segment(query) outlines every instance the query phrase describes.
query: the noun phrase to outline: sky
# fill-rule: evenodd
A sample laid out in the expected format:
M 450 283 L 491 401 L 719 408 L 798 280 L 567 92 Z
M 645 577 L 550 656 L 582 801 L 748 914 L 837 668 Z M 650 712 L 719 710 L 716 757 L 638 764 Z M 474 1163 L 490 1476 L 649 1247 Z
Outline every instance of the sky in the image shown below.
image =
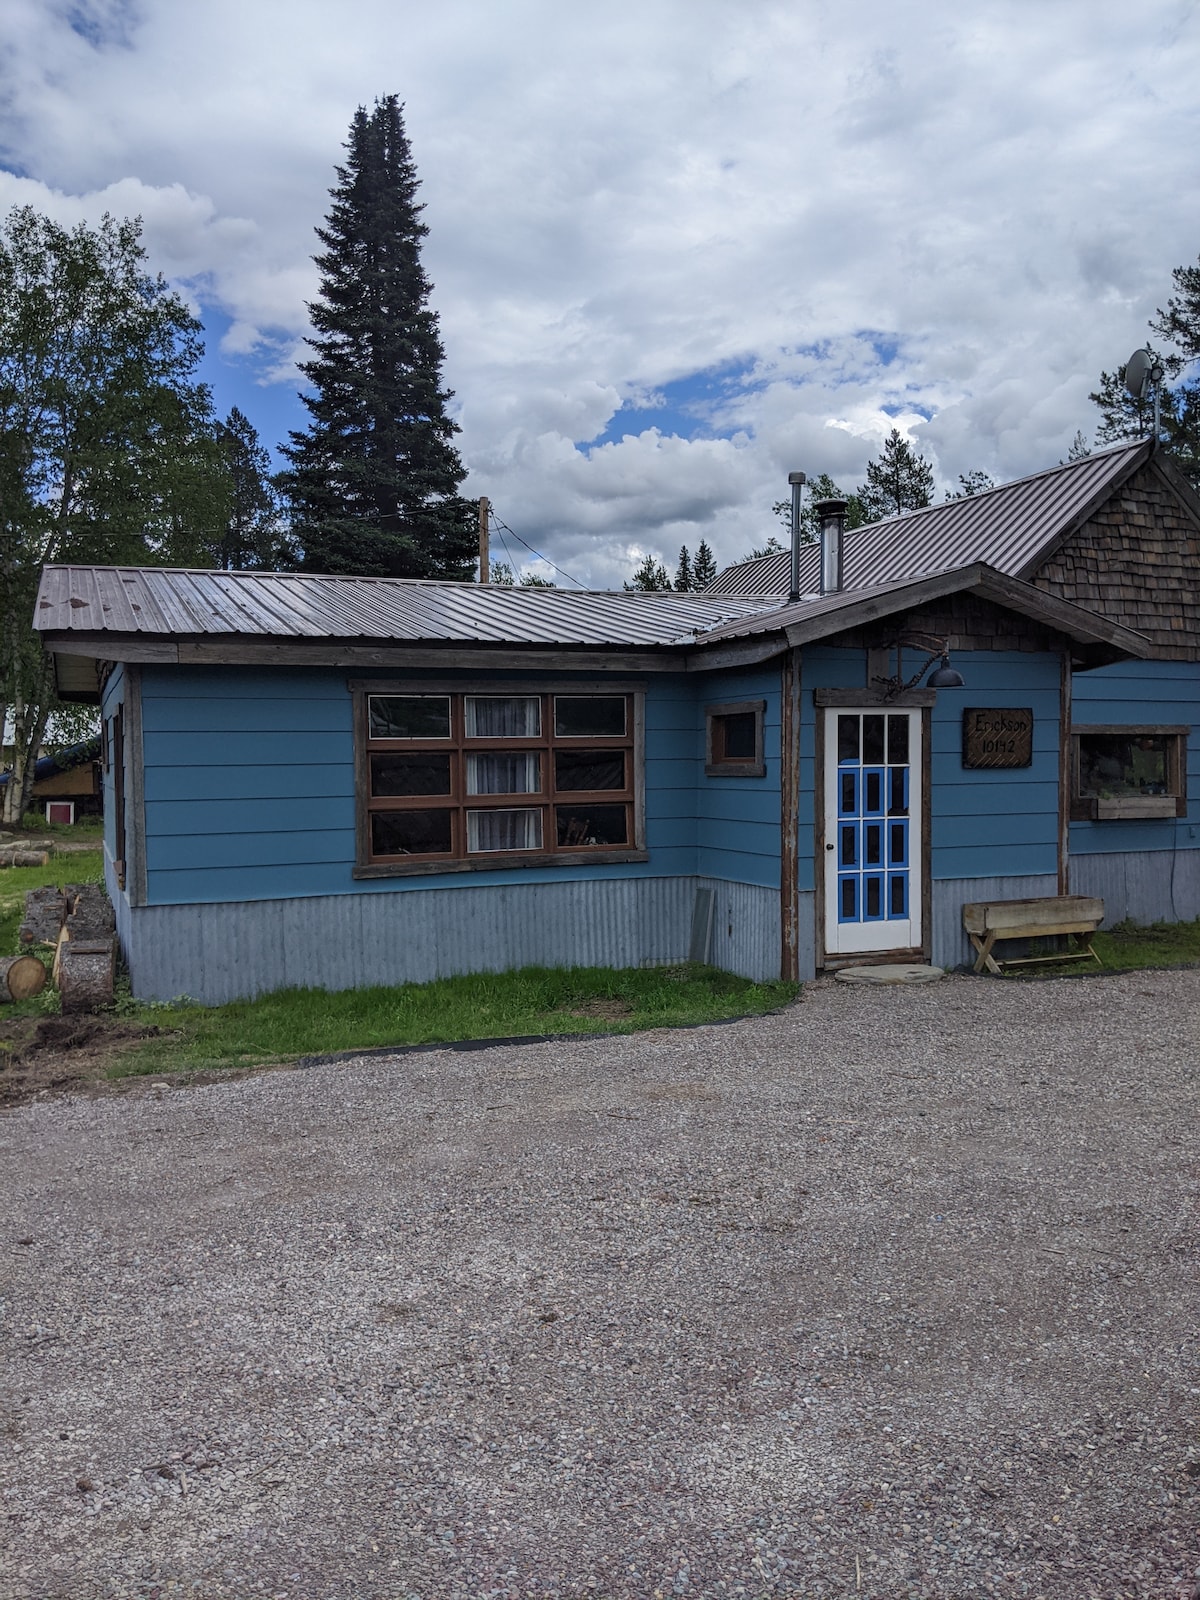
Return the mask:
M 425 247 L 470 496 L 488 494 L 499 517 L 532 548 L 590 587 L 617 587 L 647 551 L 674 567 L 680 546 L 706 540 L 724 564 L 781 531 L 771 511 L 795 469 L 855 488 L 893 425 L 933 464 L 941 493 L 975 468 L 1001 481 L 1056 464 L 1098 418 L 1087 393 L 1147 338 L 1147 320 L 1171 293 L 1171 270 L 1200 257 L 1200 19 L 1191 0 L 928 0 L 610 0 L 601 8 L 544 0 L 349 0 L 7 0 L 0 66 L 0 212 L 28 203 L 64 222 L 140 214 L 150 263 L 186 295 L 207 329 L 204 374 L 221 413 L 238 404 L 272 448 L 305 421 L 296 369 L 319 281 L 311 259 L 353 111 L 390 92 L 402 99 L 429 232 Z M 514 543 L 516 565 L 548 571 Z

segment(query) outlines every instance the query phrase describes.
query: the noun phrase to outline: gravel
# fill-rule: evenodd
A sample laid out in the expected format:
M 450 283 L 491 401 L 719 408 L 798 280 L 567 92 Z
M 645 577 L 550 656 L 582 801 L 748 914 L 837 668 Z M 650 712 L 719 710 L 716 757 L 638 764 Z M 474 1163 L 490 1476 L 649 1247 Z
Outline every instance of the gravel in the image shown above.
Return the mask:
M 573 1596 L 1163 1597 L 1194 1600 L 1198 1574 L 1200 1336 L 1195 1297 L 1198 972 L 1186 970 L 1035 984 L 955 977 L 929 987 L 868 989 L 818 983 L 787 1013 L 728 1026 L 343 1063 L 188 1090 L 148 1086 L 128 1095 L 41 1101 L 0 1118 L 4 1381 L 0 1420 L 0 1591 L 7 1600 L 512 1597 Z

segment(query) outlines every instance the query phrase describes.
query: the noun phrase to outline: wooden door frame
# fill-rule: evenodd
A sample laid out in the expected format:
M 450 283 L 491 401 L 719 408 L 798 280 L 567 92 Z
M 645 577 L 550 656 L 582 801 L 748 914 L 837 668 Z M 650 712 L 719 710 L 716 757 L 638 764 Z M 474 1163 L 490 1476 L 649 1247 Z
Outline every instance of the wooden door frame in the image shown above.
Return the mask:
M 860 710 L 873 707 L 877 698 L 869 691 L 833 690 L 814 692 L 815 716 L 814 830 L 815 943 L 816 969 L 830 972 L 853 966 L 911 962 L 928 963 L 931 954 L 932 908 L 931 841 L 932 799 L 931 756 L 932 708 L 936 701 L 936 692 L 926 690 L 900 695 L 890 702 L 878 701 L 879 710 L 919 710 L 921 735 L 920 809 L 921 821 L 921 946 L 888 951 L 830 954 L 826 947 L 825 788 L 826 723 L 828 715 L 841 707 Z

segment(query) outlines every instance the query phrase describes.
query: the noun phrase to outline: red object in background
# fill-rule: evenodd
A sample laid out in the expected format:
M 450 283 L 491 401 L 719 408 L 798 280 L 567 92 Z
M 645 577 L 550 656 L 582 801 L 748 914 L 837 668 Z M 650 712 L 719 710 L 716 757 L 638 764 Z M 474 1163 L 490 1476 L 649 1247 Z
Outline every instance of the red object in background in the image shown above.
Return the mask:
M 44 805 L 47 823 L 73 825 L 75 821 L 75 801 L 53 800 L 47 800 Z

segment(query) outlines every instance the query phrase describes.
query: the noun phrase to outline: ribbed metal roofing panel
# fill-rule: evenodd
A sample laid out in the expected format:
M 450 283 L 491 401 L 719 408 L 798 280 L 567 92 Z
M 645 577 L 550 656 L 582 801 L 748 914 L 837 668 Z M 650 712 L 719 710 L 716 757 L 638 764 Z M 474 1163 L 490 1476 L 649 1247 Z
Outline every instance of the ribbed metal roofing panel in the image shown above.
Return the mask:
M 1149 454 L 1149 442 L 1142 440 L 1103 451 L 982 493 L 905 514 L 847 532 L 843 548 L 843 579 L 845 588 L 860 588 L 956 568 L 981 561 L 1012 577 L 1022 576 L 1043 552 Z M 725 570 L 705 593 L 712 596 L 787 594 L 790 580 L 790 552 L 784 551 Z M 812 545 L 801 549 L 801 593 L 811 592 L 819 586 L 818 546 Z
M 110 632 L 177 637 L 221 635 L 511 644 L 659 646 L 692 642 L 696 635 L 735 619 L 779 606 L 774 598 L 637 592 L 578 592 L 392 579 L 168 569 L 50 566 L 44 570 L 35 615 L 35 627 L 44 632 Z

